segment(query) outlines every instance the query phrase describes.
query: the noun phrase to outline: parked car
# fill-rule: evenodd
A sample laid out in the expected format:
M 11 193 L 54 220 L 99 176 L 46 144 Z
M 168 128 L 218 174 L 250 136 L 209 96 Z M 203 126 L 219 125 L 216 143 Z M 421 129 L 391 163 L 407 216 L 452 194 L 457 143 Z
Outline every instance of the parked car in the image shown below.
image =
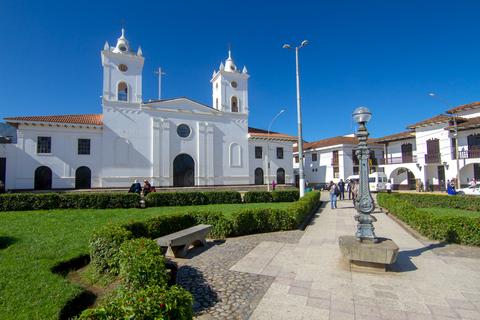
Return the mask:
M 465 188 L 458 189 L 457 191 L 457 195 L 475 195 L 480 196 L 480 183 L 479 183 L 474 186 L 470 186 Z

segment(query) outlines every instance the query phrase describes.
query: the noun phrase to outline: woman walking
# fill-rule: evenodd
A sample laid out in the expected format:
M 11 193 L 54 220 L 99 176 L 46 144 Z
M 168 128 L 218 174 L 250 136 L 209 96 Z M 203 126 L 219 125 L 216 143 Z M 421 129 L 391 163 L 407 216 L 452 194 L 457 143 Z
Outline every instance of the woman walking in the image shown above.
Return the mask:
M 331 209 L 336 209 L 337 207 L 337 200 L 338 188 L 336 184 L 332 181 L 330 181 L 329 187 L 330 199 L 331 205 Z

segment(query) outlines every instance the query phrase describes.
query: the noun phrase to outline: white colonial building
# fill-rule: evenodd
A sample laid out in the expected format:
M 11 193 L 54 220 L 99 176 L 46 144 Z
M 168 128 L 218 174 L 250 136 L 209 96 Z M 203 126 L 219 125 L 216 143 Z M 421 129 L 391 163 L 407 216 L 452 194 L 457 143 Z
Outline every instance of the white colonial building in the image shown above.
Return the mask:
M 103 71 L 102 114 L 12 117 L 4 119 L 17 128 L 17 142 L 6 146 L 6 189 L 59 189 L 78 188 L 127 187 L 136 179 L 148 179 L 156 186 L 201 186 L 263 184 L 267 173 L 280 184 L 293 182 L 292 153 L 294 137 L 248 127 L 249 106 L 248 101 L 248 75 L 246 67 L 238 70 L 229 52 L 227 59 L 211 77 L 213 108 L 184 97 L 144 102 L 142 94 L 142 75 L 144 60 L 141 49 L 133 51 L 122 29 L 122 34 L 113 48 L 107 42 L 101 52 Z M 270 155 L 270 170 L 266 169 L 266 152 Z
M 333 181 L 337 182 L 341 179 L 345 180 L 348 176 L 359 174 L 359 163 L 354 151 L 354 149 L 358 144 L 358 139 L 353 134 L 349 135 L 333 137 L 308 143 L 304 143 L 304 168 L 305 178 L 309 186 Z M 370 144 L 371 151 L 370 162 L 370 171 L 375 173 L 378 169 L 378 161 L 382 156 L 382 145 Z M 298 150 L 295 144 L 294 151 L 294 169 L 296 178 L 298 179 L 298 171 L 299 163 Z
M 475 102 L 450 109 L 445 113 L 422 121 L 409 126 L 407 131 L 375 139 L 375 143 L 384 144 L 384 156 L 381 161 L 381 166 L 392 182 L 394 189 L 414 190 L 420 182 L 428 190 L 444 190 L 448 180 L 457 179 L 457 170 L 461 186 L 466 186 L 471 179 L 480 180 L 480 102 Z

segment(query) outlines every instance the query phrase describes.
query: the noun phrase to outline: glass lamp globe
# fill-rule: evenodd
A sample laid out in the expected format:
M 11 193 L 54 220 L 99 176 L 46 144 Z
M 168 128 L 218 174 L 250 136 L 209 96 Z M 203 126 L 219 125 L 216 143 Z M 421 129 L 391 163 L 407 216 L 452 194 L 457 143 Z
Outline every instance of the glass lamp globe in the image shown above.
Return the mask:
M 368 108 L 364 107 L 357 107 L 359 108 L 355 109 L 352 115 L 355 122 L 358 123 L 366 123 L 371 119 L 371 115 L 372 115 Z

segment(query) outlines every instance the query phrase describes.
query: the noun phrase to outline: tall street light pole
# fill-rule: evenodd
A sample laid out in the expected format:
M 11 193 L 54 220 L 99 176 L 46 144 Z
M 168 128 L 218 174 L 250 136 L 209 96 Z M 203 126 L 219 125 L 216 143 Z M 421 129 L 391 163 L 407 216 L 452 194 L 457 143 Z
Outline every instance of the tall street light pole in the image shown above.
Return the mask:
M 296 84 L 297 106 L 297 113 L 298 135 L 298 142 L 299 164 L 299 183 L 300 197 L 303 197 L 305 193 L 305 177 L 304 173 L 303 150 L 303 145 L 302 122 L 301 108 L 300 87 L 299 60 L 299 54 L 298 56 L 299 49 L 307 45 L 309 41 L 305 40 L 301 42 L 300 46 L 294 47 L 288 44 L 284 44 L 283 47 L 285 49 L 290 49 L 295 50 L 296 66 Z
M 454 127 L 454 134 L 455 148 L 454 153 L 455 151 L 456 165 L 456 188 L 459 189 L 460 187 L 460 174 L 459 163 L 458 142 L 458 133 L 457 118 L 456 113 L 452 115 Z M 439 101 L 445 105 L 446 105 L 448 109 L 452 109 L 451 108 L 450 104 L 440 97 L 435 93 L 429 93 L 429 96 Z
M 271 120 L 271 121 L 268 128 L 267 141 L 267 152 L 266 156 L 267 168 L 267 190 L 270 191 L 270 158 L 269 153 L 270 147 L 269 143 L 270 139 L 270 135 L 271 127 L 274 121 L 287 110 L 283 109 Z

